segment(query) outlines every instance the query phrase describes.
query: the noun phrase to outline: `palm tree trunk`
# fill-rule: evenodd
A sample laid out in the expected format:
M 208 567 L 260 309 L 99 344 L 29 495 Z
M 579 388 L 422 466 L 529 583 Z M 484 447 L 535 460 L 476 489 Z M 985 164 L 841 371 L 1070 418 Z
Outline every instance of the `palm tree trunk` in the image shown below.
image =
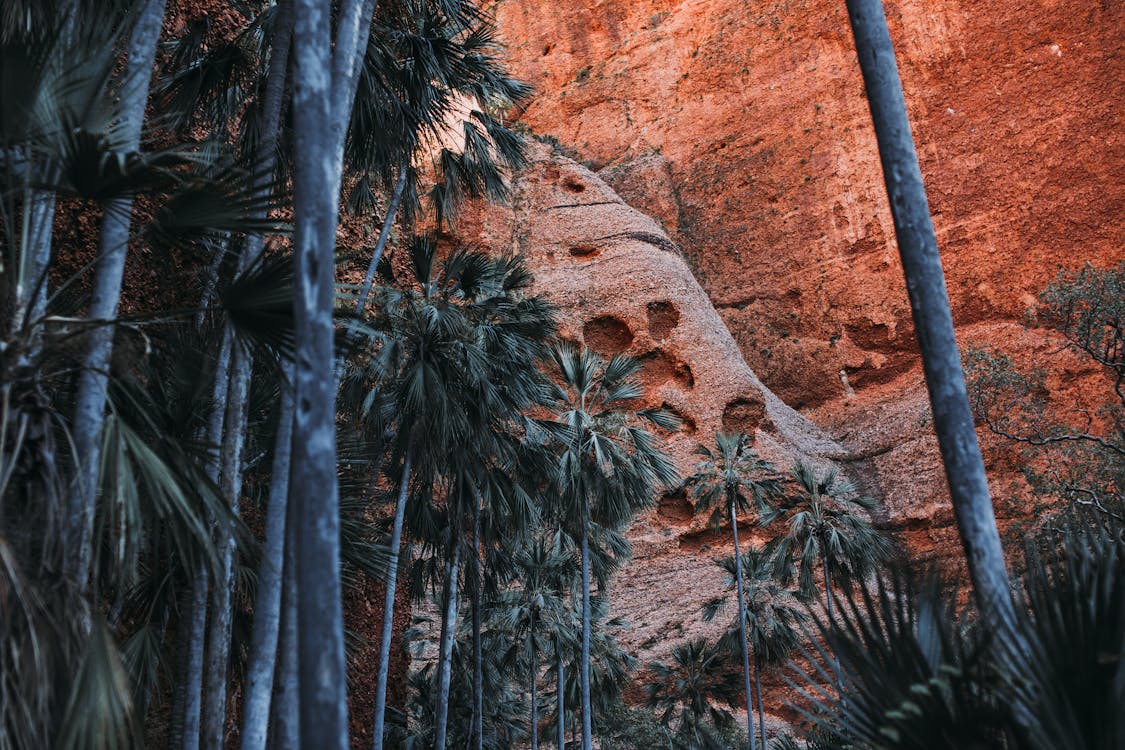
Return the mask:
M 535 648 L 535 614 L 534 609 L 531 613 L 530 630 L 530 638 L 532 645 L 532 656 L 529 675 L 530 687 L 531 714 L 530 731 L 532 743 L 532 750 L 538 750 L 538 726 L 537 703 L 537 674 L 538 670 L 537 655 Z
M 395 217 L 401 201 L 407 180 L 407 166 L 405 163 L 401 168 L 396 183 L 377 242 L 368 266 L 357 304 L 356 314 L 361 314 L 365 307 L 379 263 L 383 255 Z
M 85 591 L 88 584 L 100 457 L 100 442 L 98 438 L 104 424 L 109 361 L 112 352 L 114 328 L 108 325 L 99 325 L 93 329 L 78 384 L 73 435 L 80 457 L 76 481 L 70 496 L 69 527 L 70 571 L 80 590 Z M 165 0 L 145 0 L 138 14 L 130 39 L 125 68 L 126 85 L 121 95 L 122 131 L 127 148 L 134 151 L 138 147 L 158 41 L 164 16 Z M 120 294 L 130 230 L 133 199 L 127 196 L 114 199 L 105 208 L 101 227 L 93 292 L 87 318 L 99 321 L 108 321 L 116 316 Z
M 295 508 L 290 501 L 287 509 L 281 611 L 282 623 L 278 647 L 277 692 L 274 702 L 274 732 L 270 746 L 275 750 L 298 750 L 300 746 L 300 685 L 299 681 L 297 604 L 298 594 L 296 574 L 297 568 L 296 546 L 297 540 Z
M 298 619 L 301 743 L 302 747 L 346 750 L 348 743 L 346 674 L 340 563 L 339 503 L 336 470 L 336 380 L 331 364 L 333 360 L 334 257 L 344 141 L 376 0 L 344 0 L 341 6 L 333 59 L 331 4 L 318 0 L 296 0 L 293 47 L 298 74 L 294 87 L 294 192 L 295 245 L 298 274 L 295 298 L 296 404 L 290 490 L 298 515 Z
M 292 391 L 286 390 L 282 395 L 282 404 L 275 444 L 266 532 L 255 606 L 250 664 L 248 668 L 242 743 L 243 750 L 261 750 L 265 747 L 279 631 L 282 582 L 294 403 Z M 275 37 L 272 41 L 268 75 L 262 106 L 263 129 L 260 138 L 256 163 L 261 172 L 258 188 L 259 196 L 267 190 L 275 162 L 278 127 L 284 96 L 293 24 L 292 4 L 290 0 L 281 0 L 278 4 L 278 16 L 275 20 Z M 241 260 L 242 267 L 253 261 L 261 251 L 265 239 L 259 234 L 252 234 L 246 239 Z M 285 366 L 283 389 L 292 380 L 292 369 Z M 250 370 L 247 360 L 241 367 Z
M 755 687 L 759 722 L 761 745 L 762 750 L 767 750 L 768 746 L 764 718 L 764 713 L 761 684 L 761 670 L 760 655 L 755 651 Z
M 288 74 L 293 26 L 293 0 L 278 0 L 274 36 L 271 40 L 271 50 L 266 85 L 262 96 L 261 119 L 261 129 L 254 163 L 259 175 L 256 187 L 257 197 L 264 197 L 272 182 L 275 170 L 278 134 Z M 254 233 L 246 237 L 242 256 L 243 266 L 253 262 L 261 252 L 264 245 L 264 235 Z M 265 216 L 263 211 L 258 218 Z
M 250 656 L 247 668 L 241 743 L 242 750 L 265 750 L 280 627 L 288 496 L 289 470 L 294 405 L 292 392 L 287 388 L 291 367 L 285 366 L 282 399 L 274 451 L 263 547 L 254 610 Z
M 736 594 L 738 602 L 738 611 L 740 642 L 743 667 L 744 687 L 746 703 L 746 716 L 750 749 L 754 750 L 755 746 L 753 719 L 753 709 L 750 676 L 748 645 L 742 564 L 738 534 L 737 515 L 734 500 L 729 500 L 728 505 L 732 527 L 735 561 L 736 585 Z
M 835 622 L 833 600 L 827 558 L 822 556 L 822 567 L 824 579 L 828 620 L 830 628 Z M 829 644 L 830 648 L 833 652 L 832 665 L 837 685 L 837 690 L 842 701 L 843 699 L 843 692 L 842 675 L 838 658 L 833 645 Z M 826 549 L 822 544 L 821 549 Z
M 976 596 L 983 614 L 1009 626 L 1015 621 L 1010 585 L 962 371 L 943 272 L 894 53 L 881 0 L 846 0 L 876 137 L 930 397 L 934 428 L 940 447 L 951 497 Z
M 247 668 L 241 744 L 242 750 L 264 750 L 268 731 L 280 622 L 294 403 L 292 390 L 292 367 L 287 364 L 283 366 L 281 405 L 272 465 L 264 544 L 258 577 L 249 663 Z M 260 197 L 268 190 L 276 159 L 277 137 L 286 84 L 293 23 L 292 0 L 279 0 L 265 89 L 262 100 L 262 126 L 255 163 L 260 171 L 257 193 Z M 241 259 L 242 265 L 252 262 L 261 251 L 265 240 L 261 234 L 252 234 L 246 238 Z M 238 374 L 250 369 L 249 359 L 239 363 Z
M 298 274 L 294 308 L 296 404 L 290 482 L 291 499 L 298 512 L 297 574 L 301 744 L 305 747 L 346 750 L 348 734 L 343 612 L 340 573 L 339 503 L 336 470 L 336 385 L 333 367 L 334 259 L 341 164 L 337 151 L 350 109 L 333 111 L 340 81 L 333 77 L 331 4 L 312 0 L 296 0 L 293 48 L 298 71 L 294 87 L 294 181 L 295 252 Z M 355 3 L 346 3 L 337 31 L 338 57 L 342 57 L 354 30 L 350 11 Z
M 556 669 L 557 691 L 556 699 L 557 707 L 557 746 L 559 750 L 565 750 L 565 677 L 563 653 L 561 645 L 556 641 Z
M 590 687 L 590 648 L 591 626 L 590 590 L 591 584 L 588 535 L 589 513 L 585 497 L 583 497 L 582 508 L 581 558 L 582 578 L 582 633 L 581 656 L 582 750 L 592 750 L 592 717 Z
M 32 190 L 27 198 L 26 221 L 28 228 L 30 263 L 25 274 L 21 275 L 20 290 L 14 312 L 13 329 L 19 328 L 22 323 L 33 323 L 45 316 L 47 296 L 47 270 L 49 265 L 56 205 L 56 195 L 52 192 L 41 190 Z M 26 309 L 27 317 L 23 317 Z
M 223 747 L 227 712 L 227 688 L 232 614 L 231 601 L 234 585 L 234 541 L 229 527 L 221 524 L 216 530 L 220 561 L 220 578 L 214 587 L 207 658 L 207 666 L 201 743 L 202 747 L 219 750 Z M 242 478 L 242 458 L 247 417 L 247 394 L 249 383 L 248 353 L 242 346 L 233 346 L 230 381 L 227 397 L 226 422 L 223 445 L 223 462 L 219 486 L 229 505 L 233 517 L 239 515 Z
M 188 668 L 185 694 L 182 745 L 183 750 L 198 750 L 201 746 L 202 691 L 205 661 L 204 656 L 207 620 L 207 608 L 210 573 L 205 560 L 197 563 L 192 584 L 191 629 L 189 645 Z M 208 461 L 207 472 L 212 482 L 218 482 L 221 460 L 216 447 L 221 445 L 229 383 L 229 366 L 232 344 L 230 330 L 224 329 L 214 375 L 212 394 L 212 404 L 207 431 L 207 443 L 214 450 Z
M 453 558 L 447 566 L 447 576 L 445 606 L 442 618 L 442 631 L 439 656 L 438 673 L 439 689 L 435 713 L 435 750 L 445 750 L 446 742 L 451 675 L 452 650 L 456 626 L 458 577 L 461 545 L 459 540 L 451 534 L 451 542 L 454 546 Z
M 471 617 L 473 660 L 473 722 L 471 746 L 476 750 L 483 750 L 483 669 L 481 635 L 481 614 L 480 610 L 482 582 L 480 536 L 480 497 L 474 499 L 473 518 L 473 551 L 471 592 Z
M 379 671 L 377 680 L 373 727 L 373 750 L 382 750 L 383 742 L 387 688 L 389 675 L 391 644 L 393 636 L 394 609 L 396 594 L 402 531 L 408 494 L 412 459 L 412 453 L 409 446 L 405 453 L 390 542 L 390 558 L 385 586 L 384 609 L 380 644 Z
M 183 723 L 185 712 L 186 687 L 189 668 L 189 661 L 192 603 L 193 591 L 189 586 L 182 596 L 179 616 L 176 625 L 175 639 L 176 649 L 176 663 L 172 685 L 171 712 L 169 719 L 168 741 L 166 746 L 171 750 L 178 750 L 182 747 Z M 185 617 L 182 613 L 189 613 Z

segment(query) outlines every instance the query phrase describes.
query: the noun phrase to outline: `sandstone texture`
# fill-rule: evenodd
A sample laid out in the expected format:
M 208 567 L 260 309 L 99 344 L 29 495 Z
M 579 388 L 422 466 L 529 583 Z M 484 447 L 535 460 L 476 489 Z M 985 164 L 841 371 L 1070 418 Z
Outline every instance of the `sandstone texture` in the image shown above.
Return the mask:
M 960 553 L 930 418 L 875 142 L 843 2 L 807 0 L 745 4 L 733 0 L 563 1 L 548 8 L 533 0 L 504 0 L 494 6 L 514 72 L 537 86 L 537 97 L 519 117 L 535 134 L 552 136 L 564 151 L 593 169 L 625 200 L 651 215 L 677 245 L 753 371 L 772 392 L 831 434 L 846 450 L 837 458 L 884 500 L 889 519 L 916 555 L 954 561 Z M 1058 272 L 1089 262 L 1105 267 L 1125 256 L 1125 117 L 1119 104 L 1125 94 L 1125 5 L 1089 0 L 1074 3 L 959 0 L 900 0 L 886 5 L 962 344 L 1001 347 L 1025 363 L 1057 368 L 1051 396 L 1063 404 L 1082 400 L 1098 375 L 1060 357 L 1041 335 L 1019 325 L 1038 293 Z M 1020 516 L 1018 470 L 999 441 L 982 434 L 1002 525 Z
M 893 529 L 913 557 L 956 569 L 961 553 L 935 439 L 873 133 L 843 2 L 784 0 L 749 4 L 731 0 L 503 0 L 493 4 L 514 73 L 536 86 L 537 96 L 518 119 L 556 151 L 538 151 L 509 208 L 488 208 L 475 229 L 492 247 L 517 249 L 531 256 L 541 289 L 563 306 L 568 335 L 604 352 L 626 351 L 646 359 L 647 399 L 680 411 L 688 428 L 670 440 L 681 471 L 694 468 L 688 450 L 718 427 L 755 429 L 759 451 L 782 464 L 796 454 L 835 461 L 885 503 L 879 520 Z M 1105 268 L 1125 256 L 1125 65 L 1125 5 L 1103 1 L 887 0 L 887 9 L 962 346 L 1000 347 L 1025 365 L 1047 366 L 1052 400 L 1068 405 L 1081 403 L 1106 386 L 1100 373 L 1062 353 L 1045 334 L 1021 325 L 1038 292 L 1060 271 L 1089 262 Z M 730 553 L 726 533 L 715 535 L 693 513 L 689 497 L 669 496 L 630 532 L 637 558 L 614 582 L 615 611 L 634 623 L 623 639 L 641 659 L 659 658 L 684 637 L 704 632 L 697 606 L 723 585 L 711 558 Z M 1016 456 L 1002 440 L 981 431 L 1001 532 L 1015 531 L 1031 512 Z
M 510 205 L 476 206 L 460 228 L 472 240 L 494 250 L 515 250 L 526 256 L 536 277 L 536 290 L 560 306 L 560 334 L 607 356 L 626 352 L 642 361 L 643 403 L 672 409 L 684 420 L 682 429 L 664 435 L 667 449 L 684 477 L 695 472 L 700 458 L 692 453 L 700 442 L 710 443 L 715 430 L 742 431 L 754 437 L 757 452 L 784 469 L 797 457 L 817 463 L 851 457 L 850 451 L 767 389 L 743 359 L 738 346 L 680 252 L 656 221 L 627 204 L 597 175 L 548 146 L 533 143 L 529 167 L 514 182 Z M 618 637 L 642 661 L 664 657 L 681 638 L 705 633 L 713 636 L 728 621 L 723 617 L 706 626 L 699 615 L 703 602 L 723 591 L 725 575 L 712 561 L 732 553 L 728 527 L 717 533 L 708 526 L 708 514 L 696 514 L 691 497 L 682 490 L 664 495 L 655 509 L 640 518 L 628 532 L 635 556 L 612 582 L 613 614 L 626 617 L 631 626 Z M 759 530 L 749 523 L 740 524 L 745 541 L 764 541 Z

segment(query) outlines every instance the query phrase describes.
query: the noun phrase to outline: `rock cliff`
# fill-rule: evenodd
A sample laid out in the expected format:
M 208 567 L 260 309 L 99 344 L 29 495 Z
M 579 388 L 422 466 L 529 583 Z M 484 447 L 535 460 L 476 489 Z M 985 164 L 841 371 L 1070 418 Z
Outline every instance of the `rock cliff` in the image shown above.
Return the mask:
M 562 0 L 547 7 L 535 0 L 505 0 L 494 5 L 514 71 L 537 87 L 537 96 L 519 118 L 536 133 L 556 138 L 562 149 L 597 172 L 623 199 L 654 217 L 683 250 L 688 265 L 737 343 L 746 363 L 773 393 L 831 434 L 851 455 L 851 466 L 886 502 L 890 517 L 917 555 L 956 556 L 957 543 L 936 448 L 874 139 L 843 2 L 783 0 L 748 5 L 734 0 Z M 1125 5 L 1088 0 L 1076 3 L 962 0 L 902 0 L 886 3 L 962 344 L 1000 345 L 1031 361 L 1047 355 L 1041 338 L 1018 325 L 1036 295 L 1061 268 L 1115 263 L 1125 251 L 1125 118 L 1119 104 L 1125 92 Z M 1003 503 L 1019 480 L 995 450 L 988 451 L 1001 517 L 1020 514 Z M 1074 399 L 1089 371 L 1055 380 L 1056 398 Z M 602 235 L 624 231 L 605 224 Z

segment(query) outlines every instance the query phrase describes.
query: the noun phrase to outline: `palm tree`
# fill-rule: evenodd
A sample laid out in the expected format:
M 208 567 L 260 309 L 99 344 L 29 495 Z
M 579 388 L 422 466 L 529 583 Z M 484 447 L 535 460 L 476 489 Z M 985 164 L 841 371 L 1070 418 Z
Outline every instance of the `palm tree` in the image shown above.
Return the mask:
M 696 511 L 704 511 L 713 508 L 712 522 L 717 529 L 725 511 L 730 521 L 734 550 L 734 559 L 740 559 L 737 514 L 751 509 L 751 497 L 760 516 L 768 512 L 767 498 L 777 492 L 778 482 L 770 476 L 773 472 L 773 466 L 759 458 L 749 449 L 750 438 L 742 433 L 729 434 L 717 432 L 715 436 L 715 450 L 701 444 L 695 452 L 705 457 L 696 474 L 686 480 L 696 499 Z M 738 621 L 747 717 L 747 728 L 751 750 L 755 747 L 752 711 L 750 665 L 746 627 L 747 616 L 743 606 L 746 600 L 742 567 L 733 566 L 738 606 Z
M 532 280 L 523 259 L 458 249 L 438 264 L 433 237 L 416 237 L 409 245 L 413 278 L 404 289 L 385 287 L 374 290 L 377 303 L 365 326 L 355 328 L 370 339 L 373 356 L 344 381 L 344 399 L 371 423 L 367 431 L 380 433 L 386 426 L 384 411 L 393 412 L 396 432 L 394 451 L 404 462 L 390 541 L 393 562 L 387 583 L 375 719 L 375 747 L 380 747 L 398 563 L 397 551 L 407 509 L 411 472 L 424 495 L 445 495 L 444 538 L 437 544 L 451 556 L 469 550 L 467 580 L 475 611 L 479 612 L 482 547 L 528 526 L 533 513 L 529 496 L 509 474 L 517 463 L 523 410 L 542 400 L 543 386 L 537 367 L 546 340 L 554 331 L 553 309 L 541 298 L 525 294 Z M 475 681 L 480 682 L 479 636 L 474 636 Z M 414 530 L 420 538 L 434 537 L 435 528 Z M 445 587 L 457 572 L 456 565 L 447 571 Z M 444 613 L 456 613 L 456 602 L 445 604 Z M 484 691 L 477 691 L 479 722 Z M 439 679 L 447 663 L 442 655 L 438 667 Z M 438 710 L 438 739 L 445 729 Z M 451 646 L 451 628 L 445 626 L 446 644 Z M 440 494 L 430 488 L 445 487 Z
M 740 556 L 741 566 L 736 567 L 734 556 L 719 560 L 718 564 L 729 574 L 731 583 L 737 584 L 740 577 L 743 582 L 742 595 L 744 604 L 738 615 L 744 619 L 741 626 L 735 625 L 728 629 L 724 639 L 729 645 L 735 636 L 740 640 L 739 649 L 744 652 L 747 643 L 753 655 L 756 697 L 761 747 L 769 747 L 765 728 L 761 676 L 763 665 L 776 664 L 784 660 L 799 641 L 799 629 L 806 620 L 799 595 L 781 585 L 774 576 L 774 566 L 765 550 L 752 547 Z M 706 603 L 703 611 L 704 619 L 710 621 L 722 607 L 725 597 L 720 597 Z
M 813 596 L 817 591 L 816 578 L 818 573 L 822 576 L 829 619 L 833 616 L 832 586 L 861 582 L 875 571 L 876 567 L 890 558 L 892 550 L 891 540 L 856 511 L 870 512 L 878 506 L 874 499 L 860 494 L 852 481 L 844 479 L 835 465 L 820 472 L 809 463 L 798 460 L 791 475 L 798 492 L 781 500 L 764 520 L 767 524 L 779 521 L 786 529 L 768 545 L 768 553 L 772 556 L 775 574 L 781 583 L 790 583 L 796 574 L 799 590 L 803 596 Z
M 889 539 L 856 511 L 872 511 L 878 505 L 874 499 L 860 494 L 856 485 L 840 476 L 838 468 L 833 466 L 822 472 L 798 459 L 791 474 L 798 492 L 784 499 L 765 519 L 767 524 L 777 520 L 784 524 L 785 530 L 767 545 L 768 553 L 773 558 L 774 574 L 781 583 L 788 584 L 796 576 L 801 596 L 815 596 L 818 568 L 823 578 L 825 601 L 829 620 L 834 617 L 833 584 L 845 586 L 862 582 L 875 571 L 876 567 L 890 557 L 892 549 Z
M 557 500 L 553 512 L 571 535 L 581 539 L 582 595 L 581 697 L 583 750 L 592 750 L 592 711 L 590 689 L 591 584 L 589 539 L 591 523 L 616 530 L 631 520 L 637 511 L 651 505 L 658 486 L 673 487 L 678 479 L 674 467 L 657 445 L 657 437 L 637 423 L 646 422 L 663 429 L 678 427 L 678 420 L 666 411 L 655 409 L 629 410 L 628 404 L 642 395 L 642 389 L 635 377 L 641 364 L 629 356 L 617 355 L 607 362 L 587 349 L 578 350 L 566 342 L 553 347 L 552 357 L 559 382 L 553 383 L 552 398 L 556 421 L 569 431 L 557 454 Z
M 500 593 L 488 605 L 488 615 L 512 641 L 506 661 L 526 665 L 530 702 L 529 732 L 533 750 L 537 750 L 539 738 L 538 703 L 538 688 L 540 665 L 540 655 L 548 651 L 550 630 L 564 618 L 566 606 L 566 589 L 558 587 L 561 580 L 574 577 L 570 569 L 571 556 L 557 552 L 558 544 L 540 538 L 517 546 L 510 566 L 515 586 Z
M 93 330 L 76 394 L 74 441 L 79 448 L 81 467 L 71 498 L 70 517 L 71 573 L 83 589 L 88 578 L 99 459 L 97 438 L 104 422 L 107 380 L 105 374 L 113 347 L 112 329 L 104 326 Z M 118 140 L 113 146 L 122 154 L 136 154 L 139 148 L 150 83 L 164 12 L 165 0 L 143 0 L 129 39 L 125 77 L 119 109 L 121 122 L 113 132 Z M 100 236 L 93 294 L 88 312 L 89 318 L 106 320 L 115 318 L 119 301 L 130 229 L 133 197 L 127 193 L 113 197 L 106 205 Z
M 296 258 L 299 271 L 294 301 L 296 402 L 289 494 L 298 509 L 298 626 L 301 697 L 301 737 L 303 746 L 345 749 L 348 743 L 344 633 L 340 581 L 339 517 L 336 460 L 336 376 L 329 365 L 333 360 L 334 258 L 345 138 L 374 6 L 373 0 L 343 0 L 333 36 L 330 4 L 311 0 L 294 0 L 293 55 L 301 74 L 295 77 L 293 99 L 294 123 L 294 169 L 293 184 Z
M 674 646 L 671 663 L 655 662 L 648 664 L 654 678 L 645 687 L 647 705 L 658 710 L 660 721 L 669 727 L 674 719 L 678 726 L 676 734 L 684 740 L 685 750 L 697 750 L 716 747 L 713 727 L 717 728 L 731 721 L 730 712 L 715 707 L 716 703 L 737 707 L 739 690 L 738 677 L 731 669 L 728 661 L 729 649 L 699 638 Z
M 935 432 L 938 439 L 954 509 L 976 595 L 986 616 L 1010 623 L 1014 617 L 1008 576 L 964 379 L 941 262 L 911 130 L 895 56 L 881 0 L 846 0 L 876 137 L 930 397 Z

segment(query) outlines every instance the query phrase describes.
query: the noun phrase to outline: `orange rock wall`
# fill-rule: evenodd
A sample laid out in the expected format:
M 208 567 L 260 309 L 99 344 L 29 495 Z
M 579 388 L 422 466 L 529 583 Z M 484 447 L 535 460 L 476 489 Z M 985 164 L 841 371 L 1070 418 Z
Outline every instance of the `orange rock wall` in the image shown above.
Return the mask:
M 660 219 L 686 252 L 695 274 L 735 336 L 748 363 L 769 387 L 794 407 L 817 406 L 917 369 L 909 312 L 866 103 L 843 1 L 629 0 L 503 0 L 494 6 L 515 73 L 536 86 L 538 96 L 520 118 L 537 133 L 552 135 L 605 178 L 626 200 Z M 1100 0 L 900 0 L 886 4 L 959 326 L 1016 318 L 1059 268 L 1088 260 L 1105 264 L 1123 255 L 1125 193 L 1125 64 L 1125 4 Z

